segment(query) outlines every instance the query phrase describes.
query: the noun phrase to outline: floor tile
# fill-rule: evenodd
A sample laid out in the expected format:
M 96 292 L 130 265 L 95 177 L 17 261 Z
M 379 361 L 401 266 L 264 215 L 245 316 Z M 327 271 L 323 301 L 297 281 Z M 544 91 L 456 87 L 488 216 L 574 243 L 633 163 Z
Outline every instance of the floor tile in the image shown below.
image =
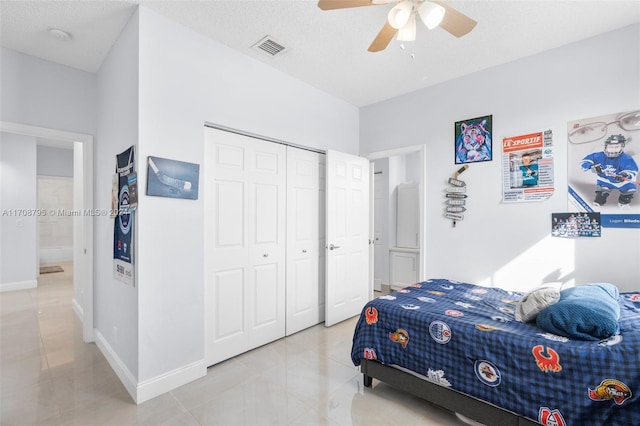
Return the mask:
M 130 425 L 169 426 L 226 425 L 325 425 L 330 426 L 365 425 L 404 425 L 455 426 L 464 424 L 451 413 L 375 380 L 373 388 L 365 388 L 359 370 L 351 362 L 350 354 L 353 331 L 357 318 L 347 320 L 328 328 L 320 324 L 210 367 L 206 376 L 144 403 L 136 405 L 96 345 L 83 343 L 82 326 L 71 308 L 73 264 L 64 263 L 64 272 L 40 275 L 38 289 L 0 293 L 0 424 L 8 426 L 40 425 L 123 426 Z

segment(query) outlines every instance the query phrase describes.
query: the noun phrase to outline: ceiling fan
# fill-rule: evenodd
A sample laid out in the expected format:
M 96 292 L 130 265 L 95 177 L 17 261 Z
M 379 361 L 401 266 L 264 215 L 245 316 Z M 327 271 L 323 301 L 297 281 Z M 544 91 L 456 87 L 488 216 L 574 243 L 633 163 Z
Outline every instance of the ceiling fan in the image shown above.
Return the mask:
M 369 47 L 367 51 L 376 52 L 384 50 L 397 33 L 397 39 L 403 41 L 415 41 L 416 27 L 416 17 L 417 15 L 430 30 L 439 26 L 456 37 L 461 37 L 471 31 L 478 23 L 440 0 L 319 0 L 318 7 L 323 10 L 328 10 L 397 3 L 389 12 L 387 21 Z

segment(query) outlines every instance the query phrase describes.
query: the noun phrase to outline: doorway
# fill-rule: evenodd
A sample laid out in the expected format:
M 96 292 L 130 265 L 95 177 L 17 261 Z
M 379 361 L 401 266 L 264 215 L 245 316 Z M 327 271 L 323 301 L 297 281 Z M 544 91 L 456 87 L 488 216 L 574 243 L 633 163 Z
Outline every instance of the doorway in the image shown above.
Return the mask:
M 371 272 L 370 285 L 375 291 L 384 293 L 424 279 L 426 275 L 425 226 L 425 210 L 426 161 L 424 144 L 402 148 L 365 154 L 371 163 L 372 176 L 371 207 L 373 217 L 370 234 L 373 265 Z M 411 244 L 407 244 L 407 226 L 413 216 L 415 223 L 410 225 Z
M 64 213 L 73 211 L 73 185 L 72 168 L 66 167 L 72 165 L 72 161 L 63 163 L 59 162 L 59 169 L 63 172 L 56 175 L 43 175 L 49 171 L 37 167 L 37 205 L 38 211 L 54 212 L 58 213 L 37 216 L 37 251 L 40 274 L 49 271 L 60 271 L 62 262 L 67 263 L 66 268 L 72 267 L 73 255 L 73 216 Z M 68 149 L 48 148 L 38 144 L 37 149 L 37 162 L 40 167 L 45 158 L 56 160 L 55 156 L 50 154 L 59 152 L 64 160 L 73 159 L 73 151 Z M 67 177 L 62 174 L 69 174 Z
M 93 217 L 91 213 L 93 209 L 93 136 L 10 122 L 0 121 L 0 132 L 4 132 L 33 137 L 37 140 L 56 141 L 62 146 L 73 148 L 73 212 L 79 212 L 73 215 L 73 246 L 74 310 L 81 320 L 83 328 L 83 341 L 88 342 L 94 342 L 93 323 L 94 306 L 93 293 Z

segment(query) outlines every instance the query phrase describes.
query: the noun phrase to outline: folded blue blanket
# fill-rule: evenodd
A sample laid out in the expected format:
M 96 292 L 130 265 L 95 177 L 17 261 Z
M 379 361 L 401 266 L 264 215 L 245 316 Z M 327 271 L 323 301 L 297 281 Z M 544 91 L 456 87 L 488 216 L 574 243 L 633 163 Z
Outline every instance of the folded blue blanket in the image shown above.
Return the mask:
M 556 303 L 545 308 L 537 315 L 536 322 L 539 327 L 548 332 L 558 335 L 583 340 L 599 340 L 608 338 L 619 333 L 620 306 L 618 302 L 619 292 L 615 285 L 607 283 L 596 283 L 573 287 L 561 291 L 560 300 Z

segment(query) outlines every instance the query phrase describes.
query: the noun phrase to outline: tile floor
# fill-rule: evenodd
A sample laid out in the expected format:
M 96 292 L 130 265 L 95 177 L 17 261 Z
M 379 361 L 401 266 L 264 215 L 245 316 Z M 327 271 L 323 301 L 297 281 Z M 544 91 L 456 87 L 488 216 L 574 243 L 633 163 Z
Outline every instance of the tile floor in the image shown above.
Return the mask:
M 207 376 L 139 405 L 135 404 L 95 344 L 83 344 L 80 323 L 71 309 L 72 289 L 72 264 L 63 263 L 65 272 L 41 275 L 38 289 L 0 293 L 1 307 L 0 374 L 1 379 L 0 425 L 333 425 L 425 425 L 452 426 L 464 424 L 451 413 L 376 381 L 372 389 L 363 387 L 361 374 L 349 359 L 354 318 L 330 328 L 319 325 L 282 339 L 209 368 Z

